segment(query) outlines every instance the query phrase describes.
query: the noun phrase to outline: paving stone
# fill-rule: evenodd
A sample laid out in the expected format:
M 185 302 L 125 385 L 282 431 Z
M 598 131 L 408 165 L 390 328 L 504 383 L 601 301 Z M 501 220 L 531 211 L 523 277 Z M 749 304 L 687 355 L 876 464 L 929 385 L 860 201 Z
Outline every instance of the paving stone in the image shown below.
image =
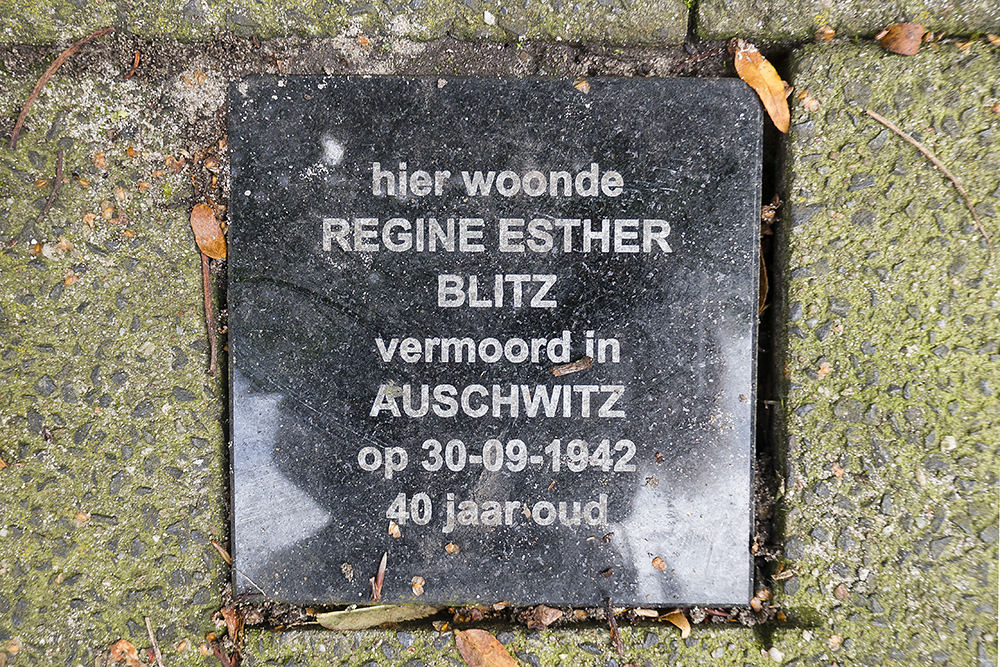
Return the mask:
M 36 104 L 16 152 L 5 149 L 0 160 L 0 234 L 5 240 L 0 257 L 0 293 L 34 295 L 34 300 L 1 299 L 0 334 L 0 457 L 9 467 L 0 470 L 0 598 L 13 604 L 0 606 L 0 656 L 9 665 L 91 664 L 115 640 L 124 636 L 140 647 L 147 644 L 144 617 L 149 616 L 169 662 L 182 663 L 175 646 L 187 640 L 189 657 L 212 629 L 211 614 L 217 608 L 224 567 L 207 540 L 226 540 L 223 494 L 225 487 L 221 386 L 205 375 L 202 354 L 184 368 L 171 369 L 171 348 L 204 338 L 199 262 L 184 211 L 165 207 L 190 182 L 184 174 L 151 175 L 181 146 L 176 116 L 163 103 L 164 90 L 104 76 L 52 79 Z M 11 248 L 6 242 L 40 214 L 31 203 L 49 191 L 58 147 L 64 147 L 64 181 L 50 213 Z M 8 79 L 0 95 L 4 109 L 15 109 L 39 73 Z M 114 224 L 98 215 L 92 229 L 82 221 L 85 213 L 100 213 L 102 201 L 113 201 L 129 218 Z M 200 395 L 209 384 L 216 400 L 184 402 L 183 397 Z M 45 298 L 55 284 L 63 287 L 58 299 Z M 95 154 L 103 152 L 106 170 L 95 166 Z M 143 325 L 137 330 L 130 325 L 136 316 Z M 21 650 L 7 651 L 14 641 Z
M 980 645 L 995 664 L 996 605 L 978 603 L 995 599 L 997 548 L 990 529 L 998 517 L 996 464 L 1000 439 L 1000 396 L 980 391 L 980 382 L 1000 376 L 1000 360 L 988 345 L 1000 335 L 998 271 L 955 188 L 920 153 L 864 114 L 865 107 L 877 111 L 920 139 L 960 176 L 974 203 L 996 201 L 1000 146 L 994 131 L 1000 121 L 995 73 L 1000 63 L 996 49 L 979 42 L 963 50 L 948 44 L 905 59 L 884 53 L 879 46 L 812 45 L 793 55 L 790 81 L 821 104 L 813 113 L 794 103 L 785 174 L 789 211 L 812 210 L 809 218 L 783 228 L 784 304 L 789 316 L 782 338 L 787 385 L 782 406 L 788 441 L 785 502 L 786 565 L 797 573 L 774 600 L 793 619 L 820 618 L 822 631 L 778 627 L 773 642 L 793 664 L 885 664 L 889 660 L 905 663 L 977 664 Z M 794 335 L 794 325 L 808 332 L 827 328 L 825 337 Z M 998 216 L 983 214 L 983 223 L 997 234 Z M 833 372 L 817 374 L 821 359 Z M 857 211 L 866 211 L 865 224 L 857 224 Z
M 0 42 L 42 44 L 57 41 L 72 41 L 107 24 L 145 38 L 172 38 L 184 41 L 207 40 L 222 31 L 262 38 L 343 36 L 353 40 L 356 35 L 366 33 L 426 40 L 448 34 L 461 38 L 512 41 L 525 38 L 535 39 L 621 43 L 681 43 L 687 34 L 688 6 L 681 0 L 628 0 L 619 3 L 606 0 L 525 0 L 515 3 L 503 3 L 498 0 L 400 0 L 303 3 L 299 0 L 268 0 L 262 3 L 239 0 L 174 0 L 170 2 L 111 0 L 95 3 L 77 2 L 73 0 L 11 0 L 0 17 Z
M 948 0 L 941 2 L 930 0 L 897 0 L 893 2 L 879 2 L 875 0 L 795 0 L 791 2 L 776 0 L 701 0 L 698 4 L 697 31 L 704 38 L 721 39 L 739 36 L 748 39 L 777 40 L 811 39 L 818 28 L 828 26 L 834 28 L 840 37 L 873 36 L 890 24 L 902 21 L 918 22 L 934 32 L 944 32 L 951 35 L 969 35 L 974 33 L 995 32 L 1000 25 L 1000 6 L 993 0 Z

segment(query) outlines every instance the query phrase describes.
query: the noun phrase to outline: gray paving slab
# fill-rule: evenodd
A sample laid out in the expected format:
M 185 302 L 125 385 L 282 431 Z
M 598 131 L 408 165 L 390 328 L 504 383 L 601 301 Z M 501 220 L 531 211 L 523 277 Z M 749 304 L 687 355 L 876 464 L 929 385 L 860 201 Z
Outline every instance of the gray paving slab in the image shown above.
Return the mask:
M 704 38 L 722 39 L 737 36 L 749 39 L 772 40 L 811 40 L 815 31 L 822 26 L 831 26 L 841 37 L 873 36 L 888 25 L 902 21 L 918 22 L 935 32 L 943 32 L 950 35 L 971 35 L 975 33 L 997 32 L 1000 27 L 1000 6 L 993 0 L 948 0 L 944 2 L 921 0 L 899 0 L 887 3 L 868 0 L 841 0 L 833 3 L 826 0 L 795 0 L 791 2 L 768 0 L 700 0 L 697 7 L 697 32 Z
M 880 113 L 920 140 L 962 180 L 984 223 L 996 239 L 1000 226 L 1000 109 L 995 77 L 1000 60 L 996 49 L 980 42 L 965 48 L 947 44 L 909 58 L 884 53 L 879 46 L 811 46 L 794 55 L 791 76 L 797 90 L 785 158 L 788 201 L 783 230 L 783 372 L 787 386 L 779 411 L 786 424 L 786 473 L 783 499 L 786 567 L 797 575 L 785 581 L 776 601 L 791 618 L 809 622 L 774 632 L 775 646 L 801 663 L 996 665 L 997 589 L 997 466 L 1000 438 L 999 269 L 955 188 L 922 154 L 864 113 L 867 108 Z
M 687 32 L 688 6 L 683 0 L 627 0 L 619 4 L 604 0 L 527 0 L 517 3 L 502 3 L 497 0 L 386 0 L 379 2 L 360 0 L 342 3 L 277 0 L 250 2 L 243 0 L 173 0 L 169 2 L 112 0 L 94 3 L 79 3 L 66 0 L 12 0 L 0 16 L 0 43 L 32 43 L 70 42 L 107 24 L 148 39 L 171 38 L 186 41 L 208 40 L 223 32 L 262 38 L 292 37 L 331 37 L 364 33 L 404 37 L 421 40 L 450 35 L 469 39 L 507 42 L 528 39 L 580 42 L 595 41 L 614 43 L 682 43 Z

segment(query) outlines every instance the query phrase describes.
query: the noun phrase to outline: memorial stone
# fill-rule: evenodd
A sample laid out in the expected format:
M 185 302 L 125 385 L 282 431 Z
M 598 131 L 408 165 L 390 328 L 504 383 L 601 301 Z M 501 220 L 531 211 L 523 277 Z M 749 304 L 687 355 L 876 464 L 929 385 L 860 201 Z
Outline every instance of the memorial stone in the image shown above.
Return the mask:
M 271 599 L 302 603 L 364 603 L 373 599 L 369 581 L 387 553 L 382 601 L 454 605 L 508 601 L 514 604 L 627 605 L 747 604 L 751 593 L 752 477 L 759 255 L 761 113 L 751 90 L 737 80 L 592 79 L 588 81 L 370 77 L 261 77 L 235 82 L 230 89 L 231 205 L 229 292 L 234 551 L 237 592 L 262 590 Z

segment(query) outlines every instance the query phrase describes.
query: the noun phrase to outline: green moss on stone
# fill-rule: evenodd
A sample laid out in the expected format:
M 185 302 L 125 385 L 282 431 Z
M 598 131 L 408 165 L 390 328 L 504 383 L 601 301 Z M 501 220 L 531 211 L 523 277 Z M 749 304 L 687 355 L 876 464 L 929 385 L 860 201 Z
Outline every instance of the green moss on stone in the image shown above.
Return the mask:
M 997 464 L 1000 435 L 1000 374 L 997 261 L 989 262 L 986 246 L 954 187 L 926 158 L 864 113 L 873 108 L 918 137 L 961 177 L 985 222 L 996 234 L 1000 139 L 992 75 L 1000 65 L 996 50 L 979 43 L 963 51 L 949 44 L 906 58 L 884 53 L 878 46 L 810 47 L 794 56 L 791 82 L 817 100 L 820 108 L 812 112 L 795 103 L 786 155 L 788 203 L 784 233 L 784 295 L 788 316 L 784 334 L 786 392 L 782 407 L 787 429 L 787 470 L 784 500 L 788 566 L 797 573 L 775 600 L 794 617 L 819 619 L 813 628 L 777 629 L 774 642 L 790 660 L 851 664 L 978 664 L 996 657 L 996 571 Z
M 25 224 L 33 224 L 50 190 L 58 150 L 64 150 L 64 180 L 51 210 L 30 233 L 0 254 L 0 373 L 0 455 L 9 467 L 0 470 L 0 572 L 0 650 L 9 665 L 92 664 L 113 641 L 123 637 L 140 647 L 148 645 L 143 617 L 150 617 L 169 664 L 202 664 L 197 650 L 217 608 L 225 568 L 208 541 L 225 538 L 223 403 L 220 384 L 205 373 L 206 346 L 201 302 L 200 263 L 183 210 L 166 210 L 162 186 L 183 187 L 184 175 L 153 176 L 167 155 L 180 149 L 177 120 L 158 116 L 159 93 L 133 81 L 54 78 L 32 109 L 17 149 L 0 155 L 1 236 L 17 237 Z M 2 93 L 3 108 L 15 108 L 40 72 L 33 72 Z M 102 202 L 114 202 L 117 223 L 101 218 Z M 103 151 L 107 172 L 95 167 L 94 155 Z M 97 213 L 93 229 L 83 221 L 86 213 Z M 190 648 L 181 657 L 176 647 L 185 640 Z M 143 192 L 140 180 L 157 184 Z
M 834 2 L 823 0 L 795 0 L 791 3 L 772 0 L 700 0 L 698 4 L 698 31 L 703 38 L 722 39 L 738 36 L 748 39 L 775 40 L 800 40 L 811 39 L 816 29 L 822 26 L 834 27 L 840 37 L 873 36 L 888 25 L 904 20 L 921 23 L 933 31 L 956 35 L 966 35 L 997 30 L 1000 26 L 1000 6 L 993 0 L 906 0 L 890 3 L 873 0 L 841 0 Z

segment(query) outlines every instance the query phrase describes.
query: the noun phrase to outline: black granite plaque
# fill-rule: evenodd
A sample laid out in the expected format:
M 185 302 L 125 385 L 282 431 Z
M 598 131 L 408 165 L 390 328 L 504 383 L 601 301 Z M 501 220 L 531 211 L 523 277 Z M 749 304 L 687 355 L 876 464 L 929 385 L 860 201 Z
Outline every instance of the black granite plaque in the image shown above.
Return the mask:
M 361 603 L 371 599 L 369 579 L 388 552 L 383 599 L 390 602 L 599 604 L 605 598 L 622 605 L 742 604 L 751 596 L 751 464 L 753 447 L 761 116 L 751 90 L 737 80 L 591 79 L 586 93 L 564 80 L 350 78 L 257 78 L 235 83 L 230 90 L 232 169 L 230 289 L 235 566 L 274 599 L 306 603 Z M 245 577 L 236 576 L 237 591 L 255 590 Z

